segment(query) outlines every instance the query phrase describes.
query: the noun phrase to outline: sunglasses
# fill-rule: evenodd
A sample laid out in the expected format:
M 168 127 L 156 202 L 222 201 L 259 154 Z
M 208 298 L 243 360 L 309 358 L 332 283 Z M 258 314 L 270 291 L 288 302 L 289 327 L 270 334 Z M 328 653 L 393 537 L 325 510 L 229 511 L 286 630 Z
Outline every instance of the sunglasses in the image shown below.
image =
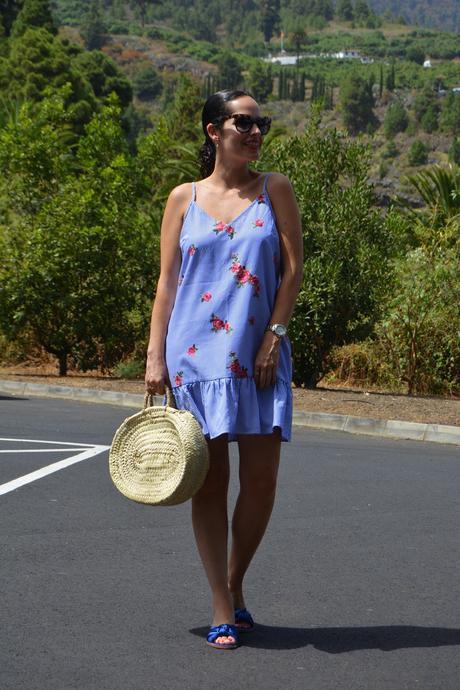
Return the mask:
M 250 132 L 254 124 L 256 124 L 262 135 L 266 135 L 270 129 L 271 123 L 271 117 L 259 117 L 253 118 L 251 115 L 234 113 L 220 118 L 223 121 L 233 117 L 235 126 L 238 132 L 245 134 Z

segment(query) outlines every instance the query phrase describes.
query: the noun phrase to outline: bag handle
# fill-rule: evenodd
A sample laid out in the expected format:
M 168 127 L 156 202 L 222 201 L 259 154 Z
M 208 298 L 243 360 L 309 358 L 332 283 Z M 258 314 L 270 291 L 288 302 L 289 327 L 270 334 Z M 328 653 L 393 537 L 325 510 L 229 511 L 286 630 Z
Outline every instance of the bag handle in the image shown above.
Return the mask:
M 171 387 L 167 384 L 165 384 L 166 395 L 167 397 L 166 405 L 175 408 L 177 408 L 173 393 Z M 154 405 L 153 398 L 154 394 L 146 391 L 144 397 L 144 409 Z

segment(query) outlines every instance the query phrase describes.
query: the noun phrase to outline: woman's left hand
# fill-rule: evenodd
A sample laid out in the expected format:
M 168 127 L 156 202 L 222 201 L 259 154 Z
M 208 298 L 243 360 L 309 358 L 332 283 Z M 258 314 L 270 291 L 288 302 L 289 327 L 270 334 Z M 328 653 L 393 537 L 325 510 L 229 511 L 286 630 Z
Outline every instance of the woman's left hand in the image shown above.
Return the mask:
M 254 378 L 257 387 L 264 388 L 275 384 L 277 367 L 279 359 L 279 351 L 281 340 L 279 337 L 270 331 L 266 331 L 263 340 L 255 360 L 254 369 Z

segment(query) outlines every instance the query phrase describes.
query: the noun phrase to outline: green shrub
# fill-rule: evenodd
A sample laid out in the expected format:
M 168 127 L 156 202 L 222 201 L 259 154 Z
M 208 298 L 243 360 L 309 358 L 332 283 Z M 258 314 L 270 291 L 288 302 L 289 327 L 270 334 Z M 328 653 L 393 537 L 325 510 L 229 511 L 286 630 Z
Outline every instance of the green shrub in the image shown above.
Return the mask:
M 379 212 L 375 208 L 372 188 L 368 185 L 369 152 L 362 144 L 345 139 L 336 129 L 320 129 L 316 116 L 302 135 L 292 137 L 282 142 L 275 140 L 265 149 L 260 163 L 261 169 L 275 169 L 288 175 L 295 190 L 303 226 L 304 260 L 303 281 L 291 323 L 290 334 L 293 345 L 294 383 L 314 387 L 325 373 L 329 354 L 333 346 L 363 339 L 372 331 L 372 325 L 378 319 L 381 290 L 386 290 L 389 279 L 388 260 L 395 248 L 395 243 Z
M 454 164 L 460 165 L 460 143 L 457 138 L 454 138 L 448 152 L 449 159 L 450 161 L 456 163 Z
M 135 95 L 141 100 L 147 101 L 152 100 L 162 93 L 162 81 L 160 76 L 156 69 L 152 66 L 147 66 L 137 73 L 133 81 L 133 87 Z
M 409 165 L 413 166 L 417 166 L 426 164 L 428 160 L 428 149 L 426 145 L 423 141 L 419 140 L 415 140 L 412 144 L 409 150 L 408 157 Z
M 113 372 L 113 376 L 124 379 L 138 379 L 143 377 L 145 373 L 145 362 L 137 360 L 129 360 L 124 362 L 120 362 L 114 367 Z
M 424 131 L 428 133 L 431 133 L 437 130 L 439 125 L 438 120 L 438 112 L 433 106 L 429 106 L 429 107 L 423 115 L 421 119 L 421 125 Z
M 385 159 L 391 158 L 390 159 L 397 157 L 399 155 L 399 151 L 396 145 L 396 143 L 392 140 L 390 140 L 385 148 L 382 153 L 382 157 Z
M 408 114 L 401 101 L 397 101 L 390 105 L 387 110 L 385 115 L 384 126 L 385 135 L 390 138 L 396 135 L 397 133 L 406 131 L 409 121 Z
M 386 360 L 386 355 L 379 341 L 368 339 L 364 341 L 340 346 L 336 346 L 332 349 L 328 363 L 330 367 L 325 379 L 329 384 L 338 381 L 343 384 L 358 386 L 367 389 L 375 389 L 396 392 L 405 392 L 406 385 L 402 383 L 390 363 Z
M 408 252 L 407 256 L 395 261 L 395 280 L 393 293 L 384 304 L 385 317 L 375 326 L 375 336 L 383 353 L 383 358 L 400 381 L 407 384 L 408 393 L 454 393 L 460 391 L 460 313 L 458 309 L 460 302 L 460 284 L 458 280 L 460 265 L 458 249 L 439 248 L 431 254 L 419 247 Z

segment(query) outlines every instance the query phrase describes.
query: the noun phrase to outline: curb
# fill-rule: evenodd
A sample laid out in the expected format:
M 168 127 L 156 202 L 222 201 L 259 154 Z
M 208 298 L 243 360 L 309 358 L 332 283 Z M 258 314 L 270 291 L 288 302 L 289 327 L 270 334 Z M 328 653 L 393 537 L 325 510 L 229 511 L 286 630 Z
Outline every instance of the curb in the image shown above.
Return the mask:
M 293 421 L 294 425 L 382 437 L 460 445 L 460 426 L 420 423 L 406 421 L 378 419 L 348 415 L 313 412 L 293 412 Z M 68 386 L 28 383 L 8 380 L 0 380 L 0 392 L 15 395 L 27 395 L 70 399 L 82 402 L 89 402 L 138 408 L 142 408 L 144 403 L 144 395 L 86 388 L 79 388 Z M 154 404 L 163 405 L 163 396 L 153 396 Z

